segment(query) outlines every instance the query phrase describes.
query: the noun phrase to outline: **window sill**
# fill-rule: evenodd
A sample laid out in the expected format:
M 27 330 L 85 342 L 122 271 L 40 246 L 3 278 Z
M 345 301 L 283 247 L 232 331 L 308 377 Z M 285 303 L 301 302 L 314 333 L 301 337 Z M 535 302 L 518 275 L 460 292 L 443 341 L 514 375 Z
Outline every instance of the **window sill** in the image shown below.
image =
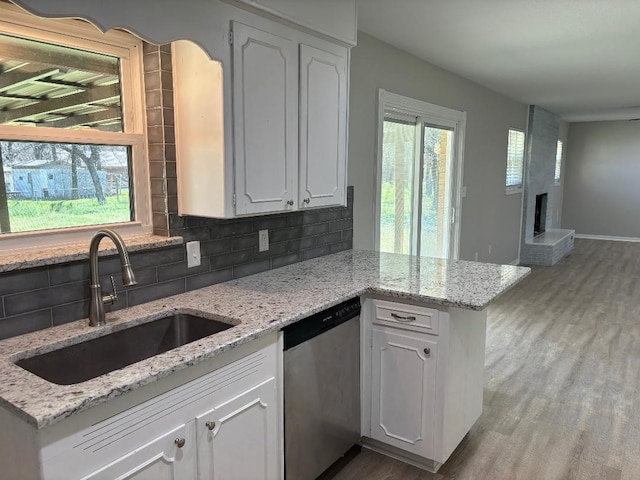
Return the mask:
M 0 269 L 1 273 L 21 270 L 76 261 L 88 261 L 89 243 L 85 241 L 58 245 L 54 247 L 50 247 L 28 250 L 16 250 L 0 252 Z M 183 243 L 183 237 L 167 237 L 145 234 L 146 235 L 123 236 L 128 252 L 132 252 L 150 250 Z M 100 247 L 99 256 L 115 255 L 117 250 L 111 241 L 102 241 Z
M 523 192 L 523 188 L 521 187 L 507 187 L 505 190 L 505 195 L 521 194 Z

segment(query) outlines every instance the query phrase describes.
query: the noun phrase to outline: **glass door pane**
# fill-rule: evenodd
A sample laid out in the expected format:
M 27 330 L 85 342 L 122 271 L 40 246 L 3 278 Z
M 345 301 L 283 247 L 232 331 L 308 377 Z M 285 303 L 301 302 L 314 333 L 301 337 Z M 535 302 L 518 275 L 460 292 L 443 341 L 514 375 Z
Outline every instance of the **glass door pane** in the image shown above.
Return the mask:
M 414 173 L 414 168 L 416 153 L 416 124 L 389 119 L 385 119 L 383 127 L 380 218 L 380 251 L 385 252 L 410 254 L 415 252 L 415 247 L 412 243 L 413 193 Z
M 451 188 L 453 144 L 453 131 L 446 127 L 436 126 L 425 124 L 423 135 L 423 156 L 421 194 L 420 255 L 434 257 L 449 258 L 452 210 L 451 201 Z

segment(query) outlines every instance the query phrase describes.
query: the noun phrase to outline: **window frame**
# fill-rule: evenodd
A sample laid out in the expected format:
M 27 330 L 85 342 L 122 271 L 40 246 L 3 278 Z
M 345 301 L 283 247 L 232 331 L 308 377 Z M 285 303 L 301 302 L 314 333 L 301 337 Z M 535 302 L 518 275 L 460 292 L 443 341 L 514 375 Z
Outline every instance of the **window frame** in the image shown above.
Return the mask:
M 387 91 L 381 88 L 378 91 L 377 114 L 376 154 L 374 225 L 373 237 L 375 250 L 380 251 L 380 232 L 382 165 L 383 147 L 383 131 L 385 118 L 409 121 L 417 120 L 416 128 L 420 130 L 425 122 L 448 127 L 455 131 L 454 150 L 454 161 L 452 166 L 450 206 L 452 210 L 452 219 L 449 240 L 449 247 L 448 258 L 455 260 L 459 259 L 461 231 L 462 188 L 464 164 L 464 151 L 467 113 L 463 111 L 456 110 Z M 422 176 L 422 159 L 419 158 L 420 171 L 414 174 L 414 186 L 412 194 L 412 202 L 416 191 L 416 183 L 420 183 Z M 417 234 L 412 225 L 412 243 Z M 415 216 L 420 214 L 419 209 L 415 209 L 413 222 L 415 222 Z M 420 152 L 415 156 L 421 156 Z
M 131 34 L 117 31 L 101 32 L 93 25 L 85 21 L 41 18 L 8 4 L 0 4 L 0 10 L 3 14 L 0 20 L 0 33 L 118 57 L 120 61 L 120 84 L 123 132 L 111 132 L 94 129 L 65 129 L 53 127 L 37 127 L 17 125 L 0 125 L 0 139 L 6 141 L 30 141 L 129 146 L 131 151 L 130 166 L 132 172 L 134 220 L 129 222 L 71 227 L 49 230 L 0 234 L 0 252 L 8 250 L 59 246 L 63 244 L 89 240 L 98 228 L 111 228 L 126 236 L 134 235 L 151 234 L 153 229 L 151 207 L 143 76 L 143 60 L 142 41 Z
M 526 152 L 526 134 L 524 130 L 509 126 L 507 134 L 507 149 L 506 154 L 505 177 L 505 195 L 518 194 L 523 192 L 524 182 L 525 150 Z M 507 185 L 507 181 L 509 176 L 508 173 L 510 169 L 510 144 L 511 132 L 521 133 L 523 135 L 522 148 L 522 166 L 520 172 L 520 184 Z

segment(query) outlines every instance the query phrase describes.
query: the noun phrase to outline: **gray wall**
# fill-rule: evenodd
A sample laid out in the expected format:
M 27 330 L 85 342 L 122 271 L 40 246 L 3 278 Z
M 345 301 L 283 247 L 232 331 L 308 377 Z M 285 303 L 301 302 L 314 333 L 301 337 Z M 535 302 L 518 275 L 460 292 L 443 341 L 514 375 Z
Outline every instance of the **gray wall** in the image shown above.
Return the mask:
M 562 221 L 563 227 L 575 229 L 577 234 L 640 238 L 640 122 L 618 121 L 575 123 L 570 124 L 566 163 L 566 175 Z
M 349 165 L 348 180 L 355 188 L 354 227 L 354 248 L 374 249 L 376 143 L 377 123 L 376 109 L 378 88 L 435 104 L 467 112 L 467 120 L 463 183 L 467 188 L 467 197 L 463 199 L 460 258 L 472 260 L 478 251 L 479 260 L 507 264 L 518 258 L 520 236 L 521 194 L 505 195 L 505 174 L 508 127 L 525 129 L 527 107 L 406 53 L 359 31 L 358 44 L 351 52 L 351 75 L 349 141 Z M 487 253 L 492 244 L 492 254 Z

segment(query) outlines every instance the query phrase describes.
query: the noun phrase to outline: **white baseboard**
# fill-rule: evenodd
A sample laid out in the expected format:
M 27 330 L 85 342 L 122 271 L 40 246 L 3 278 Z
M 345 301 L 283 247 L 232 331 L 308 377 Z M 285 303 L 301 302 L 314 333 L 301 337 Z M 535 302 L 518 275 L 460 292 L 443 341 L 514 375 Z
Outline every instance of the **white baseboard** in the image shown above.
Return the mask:
M 518 258 L 514 260 L 510 262 L 509 261 L 509 265 L 511 265 L 518 266 L 520 263 L 520 258 Z
M 640 238 L 636 237 L 630 237 L 612 236 L 602 235 L 580 234 L 575 234 L 575 238 L 583 239 L 600 240 L 612 241 L 633 242 L 640 242 Z

